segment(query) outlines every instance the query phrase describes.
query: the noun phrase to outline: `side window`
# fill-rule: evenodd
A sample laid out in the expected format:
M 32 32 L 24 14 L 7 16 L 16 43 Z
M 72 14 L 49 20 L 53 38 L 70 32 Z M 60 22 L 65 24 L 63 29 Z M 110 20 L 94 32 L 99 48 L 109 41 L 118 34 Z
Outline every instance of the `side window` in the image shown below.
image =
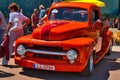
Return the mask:
M 93 10 L 91 15 L 93 15 L 91 17 L 93 18 L 91 19 L 93 24 L 95 22 L 99 19 L 100 19 L 98 10 Z

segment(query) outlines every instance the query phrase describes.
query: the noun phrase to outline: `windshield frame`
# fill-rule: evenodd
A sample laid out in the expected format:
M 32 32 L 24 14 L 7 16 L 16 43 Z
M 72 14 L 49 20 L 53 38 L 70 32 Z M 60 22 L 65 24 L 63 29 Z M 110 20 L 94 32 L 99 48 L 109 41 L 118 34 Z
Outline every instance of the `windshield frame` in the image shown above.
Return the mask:
M 87 22 L 88 21 L 88 10 L 83 8 L 75 8 L 75 7 L 60 7 L 60 8 L 53 8 L 53 9 L 51 9 L 50 13 L 49 13 L 48 20 L 56 20 L 57 21 L 57 20 L 68 20 L 68 21 Z M 86 12 L 86 17 L 85 20 L 77 20 L 77 19 L 80 19 L 78 18 L 78 12 L 80 12 L 80 11 L 82 12 L 83 11 Z M 67 18 L 65 19 L 63 14 L 65 11 L 71 12 L 72 13 L 66 16 L 72 17 L 72 18 L 70 18 L 70 19 L 68 18 L 68 19 Z M 53 14 L 58 14 L 59 13 L 59 15 L 62 14 L 61 16 L 63 17 L 60 17 L 60 18 L 55 18 L 54 19 L 51 17 Z M 61 11 L 61 13 L 59 13 L 61 9 L 62 10 L 63 9 L 63 11 Z M 69 16 L 69 15 L 71 15 L 71 16 Z M 75 18 L 77 18 L 75 19 Z M 76 14 L 77 14 L 77 15 Z M 76 17 L 75 17 L 76 16 Z

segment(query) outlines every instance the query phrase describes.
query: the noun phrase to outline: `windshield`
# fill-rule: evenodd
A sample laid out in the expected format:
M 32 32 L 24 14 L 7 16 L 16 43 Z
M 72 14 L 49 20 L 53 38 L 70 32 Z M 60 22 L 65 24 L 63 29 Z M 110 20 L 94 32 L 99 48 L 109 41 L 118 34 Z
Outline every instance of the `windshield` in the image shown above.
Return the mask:
M 50 13 L 49 20 L 71 20 L 75 21 L 86 22 L 88 19 L 88 11 L 84 9 L 76 8 L 55 8 L 57 9 L 52 9 Z

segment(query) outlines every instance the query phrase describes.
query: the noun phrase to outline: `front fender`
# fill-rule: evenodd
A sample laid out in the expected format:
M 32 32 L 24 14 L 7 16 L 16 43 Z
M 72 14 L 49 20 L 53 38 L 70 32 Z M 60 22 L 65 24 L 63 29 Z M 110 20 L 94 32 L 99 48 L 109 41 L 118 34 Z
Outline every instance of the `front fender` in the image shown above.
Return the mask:
M 87 65 L 88 62 L 91 54 L 93 51 L 93 49 L 95 41 L 93 38 L 81 37 L 83 38 L 77 38 L 63 41 L 62 44 L 62 46 L 68 47 L 73 46 L 71 47 L 76 47 L 78 50 L 79 54 L 79 58 L 77 58 L 78 60 L 78 62 L 79 60 L 81 65 L 82 65 L 81 69 L 84 70 Z

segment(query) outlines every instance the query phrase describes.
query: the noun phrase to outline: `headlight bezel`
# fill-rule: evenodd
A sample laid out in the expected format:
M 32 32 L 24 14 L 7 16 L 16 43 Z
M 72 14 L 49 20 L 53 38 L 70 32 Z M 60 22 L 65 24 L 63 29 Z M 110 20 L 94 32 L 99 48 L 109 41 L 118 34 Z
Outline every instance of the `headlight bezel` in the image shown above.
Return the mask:
M 23 55 L 26 53 L 26 47 L 23 45 L 21 44 L 17 46 L 16 50 L 18 55 L 22 56 Z
M 75 60 L 78 56 L 78 54 L 76 50 L 75 49 L 71 49 L 67 51 L 67 55 L 66 55 L 69 60 Z

